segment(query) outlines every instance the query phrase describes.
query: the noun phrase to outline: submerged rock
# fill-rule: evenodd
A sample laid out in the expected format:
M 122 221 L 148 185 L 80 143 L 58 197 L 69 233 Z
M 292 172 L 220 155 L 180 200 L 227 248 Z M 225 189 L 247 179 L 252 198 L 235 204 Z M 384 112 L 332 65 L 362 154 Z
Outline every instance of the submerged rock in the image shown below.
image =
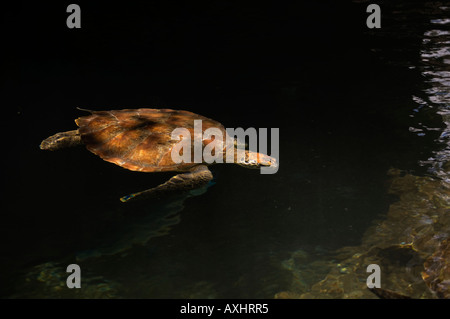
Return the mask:
M 330 259 L 328 263 L 330 270 L 321 280 L 309 286 L 300 286 L 293 282 L 292 291 L 287 291 L 276 294 L 276 298 L 377 298 L 367 287 L 366 281 L 370 273 L 365 272 L 369 264 L 379 264 L 381 271 L 381 287 L 386 291 L 391 291 L 396 294 L 414 298 L 449 298 L 450 276 L 450 247 L 449 243 L 450 225 L 450 186 L 445 181 L 435 178 L 414 176 L 410 174 L 404 174 L 399 170 L 392 169 L 388 172 L 392 177 L 389 192 L 398 196 L 399 200 L 391 205 L 385 219 L 376 222 L 365 232 L 360 246 L 350 247 L 345 247 L 335 252 L 334 259 Z M 299 267 L 292 269 L 294 278 L 298 277 Z
M 80 289 L 76 288 L 69 289 L 66 283 L 67 279 L 70 274 L 66 272 L 66 268 L 61 264 L 52 262 L 48 262 L 33 267 L 22 278 L 18 285 L 20 293 L 14 294 L 11 298 L 53 299 L 64 298 L 99 299 L 120 298 L 119 293 L 121 286 L 117 283 L 107 279 L 102 276 L 93 275 L 83 272 L 82 277 L 82 285 Z

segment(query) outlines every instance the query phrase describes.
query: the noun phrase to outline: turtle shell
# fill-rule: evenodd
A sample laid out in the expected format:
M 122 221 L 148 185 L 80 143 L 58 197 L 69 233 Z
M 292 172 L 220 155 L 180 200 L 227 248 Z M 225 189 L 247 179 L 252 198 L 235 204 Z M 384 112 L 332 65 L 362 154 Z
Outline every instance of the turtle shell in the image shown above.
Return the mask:
M 177 128 L 184 128 L 190 131 L 191 139 L 191 154 L 193 154 L 194 120 L 202 120 L 202 134 L 207 129 L 213 127 L 218 128 L 225 134 L 225 128 L 218 122 L 194 113 L 181 110 L 140 108 L 142 109 L 129 109 L 106 111 L 90 111 L 92 114 L 74 120 L 79 127 L 79 133 L 83 142 L 89 151 L 99 156 L 106 161 L 113 163 L 130 170 L 146 172 L 167 171 L 182 171 L 187 170 L 198 163 L 176 163 L 172 161 L 171 153 L 173 146 L 181 141 L 171 139 L 172 131 Z M 203 140 L 203 146 L 207 144 L 212 140 Z

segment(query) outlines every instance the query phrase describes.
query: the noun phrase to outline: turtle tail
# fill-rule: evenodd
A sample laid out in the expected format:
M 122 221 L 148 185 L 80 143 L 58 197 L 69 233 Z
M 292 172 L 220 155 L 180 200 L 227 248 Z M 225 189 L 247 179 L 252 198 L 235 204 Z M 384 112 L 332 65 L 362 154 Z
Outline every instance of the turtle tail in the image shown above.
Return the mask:
M 91 112 L 89 113 L 93 114 L 95 111 L 87 109 L 79 108 L 81 107 L 77 107 L 75 108 L 81 111 Z

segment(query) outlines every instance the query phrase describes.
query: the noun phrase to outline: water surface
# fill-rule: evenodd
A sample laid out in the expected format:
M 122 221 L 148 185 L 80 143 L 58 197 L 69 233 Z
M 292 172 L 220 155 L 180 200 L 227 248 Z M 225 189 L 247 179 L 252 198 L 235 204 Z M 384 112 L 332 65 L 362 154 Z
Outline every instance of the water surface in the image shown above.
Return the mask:
M 448 93 L 448 9 L 433 2 L 394 4 L 383 3 L 383 26 L 379 31 L 365 28 L 365 3 L 351 3 L 341 6 L 325 3 L 286 7 L 243 7 L 239 9 L 213 4 L 200 10 L 166 5 L 150 9 L 132 5 L 128 9 L 85 7 L 96 19 L 89 16 L 78 34 L 52 27 L 53 17 L 37 31 L 25 24 L 11 40 L 17 51 L 7 68 L 8 79 L 1 88 L 11 98 L 9 125 L 16 133 L 8 135 L 4 184 L 9 189 L 2 204 L 3 222 L 2 296 L 9 298 L 103 298 L 272 298 L 281 292 L 291 291 L 291 296 L 327 298 L 361 297 L 355 286 L 340 294 L 315 294 L 313 287 L 347 257 L 336 257 L 336 252 L 346 247 L 360 247 L 375 222 L 385 219 L 391 204 L 399 200 L 399 194 L 389 193 L 389 169 L 396 168 L 413 176 L 446 178 Z M 280 127 L 280 170 L 272 176 L 232 165 L 213 165 L 214 183 L 205 189 L 160 200 L 121 204 L 119 197 L 157 185 L 171 177 L 171 173 L 149 174 L 130 172 L 101 160 L 81 147 L 49 153 L 38 149 L 41 140 L 54 133 L 75 128 L 74 119 L 82 115 L 75 107 L 106 109 L 164 107 L 189 110 L 220 121 L 226 127 Z M 65 288 L 65 267 L 72 263 L 80 264 L 85 289 L 74 291 Z M 371 244 L 380 245 L 384 239 L 376 238 Z M 32 54 L 25 50 L 29 46 L 38 48 Z

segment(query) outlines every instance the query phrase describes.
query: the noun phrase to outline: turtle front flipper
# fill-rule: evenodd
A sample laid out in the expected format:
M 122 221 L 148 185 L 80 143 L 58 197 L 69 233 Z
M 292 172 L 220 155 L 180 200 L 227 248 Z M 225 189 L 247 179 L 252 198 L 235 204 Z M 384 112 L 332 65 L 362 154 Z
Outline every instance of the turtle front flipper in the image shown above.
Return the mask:
M 140 199 L 152 197 L 157 197 L 169 192 L 175 191 L 190 190 L 201 187 L 205 185 L 213 179 L 213 176 L 210 170 L 204 165 L 200 165 L 194 167 L 188 172 L 176 175 L 171 178 L 166 182 L 156 187 L 143 191 L 124 196 L 119 199 L 123 202 L 126 202 L 138 198 Z
M 73 130 L 71 131 L 63 132 L 55 134 L 49 137 L 42 141 L 40 145 L 40 149 L 45 150 L 55 150 L 63 148 L 76 146 L 82 144 L 81 137 L 78 130 Z

